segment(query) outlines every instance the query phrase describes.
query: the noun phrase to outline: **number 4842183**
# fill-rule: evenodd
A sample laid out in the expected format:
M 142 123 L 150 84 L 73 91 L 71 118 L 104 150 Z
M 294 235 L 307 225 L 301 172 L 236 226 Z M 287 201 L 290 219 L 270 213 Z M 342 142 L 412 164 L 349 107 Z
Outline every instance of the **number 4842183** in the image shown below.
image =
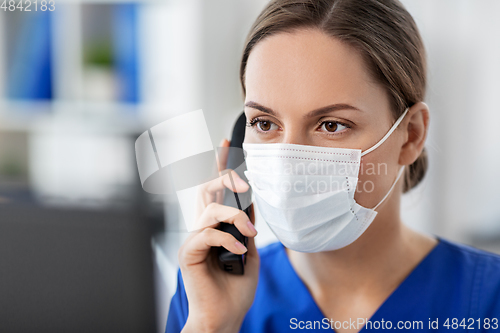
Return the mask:
M 33 1 L 29 0 L 21 0 L 17 1 L 13 0 L 4 0 L 0 6 L 0 9 L 4 11 L 55 11 L 55 1 L 53 0 L 46 1 L 46 0 L 39 1 L 37 0 Z

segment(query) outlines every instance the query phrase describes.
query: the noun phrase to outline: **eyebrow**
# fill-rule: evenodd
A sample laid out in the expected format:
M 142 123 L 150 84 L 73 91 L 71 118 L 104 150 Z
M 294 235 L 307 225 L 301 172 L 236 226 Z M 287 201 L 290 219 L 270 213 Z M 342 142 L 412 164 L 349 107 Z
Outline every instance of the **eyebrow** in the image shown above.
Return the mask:
M 304 115 L 304 118 L 309 118 L 319 116 L 327 113 L 332 112 L 339 110 L 348 110 L 363 111 L 349 104 L 342 103 L 338 103 L 316 109 Z M 261 105 L 252 101 L 250 101 L 245 104 L 245 106 L 256 109 L 274 116 L 278 116 L 278 113 L 270 108 Z

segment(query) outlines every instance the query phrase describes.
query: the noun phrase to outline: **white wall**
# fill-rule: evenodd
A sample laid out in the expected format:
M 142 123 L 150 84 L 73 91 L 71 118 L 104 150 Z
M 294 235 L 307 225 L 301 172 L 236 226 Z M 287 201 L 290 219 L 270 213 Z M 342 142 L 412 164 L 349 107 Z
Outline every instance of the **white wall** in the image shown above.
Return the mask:
M 496 171 L 500 160 L 500 134 L 496 127 L 500 117 L 499 104 L 496 98 L 500 84 L 500 44 L 497 33 L 500 27 L 497 15 L 500 9 L 500 1 L 443 0 L 405 0 L 404 3 L 415 18 L 421 30 L 428 53 L 429 67 L 429 83 L 427 101 L 431 110 L 431 130 L 427 144 L 431 160 L 425 202 L 419 209 L 430 219 L 420 222 L 428 230 L 458 241 L 469 242 L 473 233 L 489 234 L 500 229 L 500 194 L 497 189 L 500 185 L 500 177 Z

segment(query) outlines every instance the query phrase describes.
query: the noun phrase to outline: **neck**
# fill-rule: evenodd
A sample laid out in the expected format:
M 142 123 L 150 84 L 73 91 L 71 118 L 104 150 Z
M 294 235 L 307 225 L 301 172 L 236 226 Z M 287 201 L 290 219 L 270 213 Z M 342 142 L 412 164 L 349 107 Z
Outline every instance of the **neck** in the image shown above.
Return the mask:
M 434 239 L 417 233 L 403 225 L 399 216 L 399 201 L 400 195 L 391 195 L 380 208 L 376 218 L 365 232 L 353 243 L 338 250 L 314 253 L 303 253 L 286 249 L 288 256 L 297 273 L 304 282 L 313 293 L 331 295 L 331 290 L 338 292 L 339 289 L 361 292 L 375 288 L 384 292 L 395 288 L 430 250 L 437 243 Z

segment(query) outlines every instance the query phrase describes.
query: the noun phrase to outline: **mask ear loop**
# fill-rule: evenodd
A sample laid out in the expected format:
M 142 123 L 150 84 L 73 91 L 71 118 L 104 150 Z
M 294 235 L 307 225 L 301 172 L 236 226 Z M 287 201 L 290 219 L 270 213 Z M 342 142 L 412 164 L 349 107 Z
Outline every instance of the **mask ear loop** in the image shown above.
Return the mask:
M 404 164 L 400 169 L 396 178 L 396 179 L 389 190 L 379 203 L 371 210 L 375 210 L 382 204 L 392 191 L 395 186 L 403 173 L 404 169 Z
M 385 142 L 385 141 L 392 133 L 398 126 L 402 120 L 403 120 L 409 109 L 409 107 L 408 106 L 402 115 L 401 115 L 390 129 L 382 139 L 373 146 L 370 148 L 361 153 L 361 156 L 363 156 L 374 150 L 380 146 L 381 144 Z

